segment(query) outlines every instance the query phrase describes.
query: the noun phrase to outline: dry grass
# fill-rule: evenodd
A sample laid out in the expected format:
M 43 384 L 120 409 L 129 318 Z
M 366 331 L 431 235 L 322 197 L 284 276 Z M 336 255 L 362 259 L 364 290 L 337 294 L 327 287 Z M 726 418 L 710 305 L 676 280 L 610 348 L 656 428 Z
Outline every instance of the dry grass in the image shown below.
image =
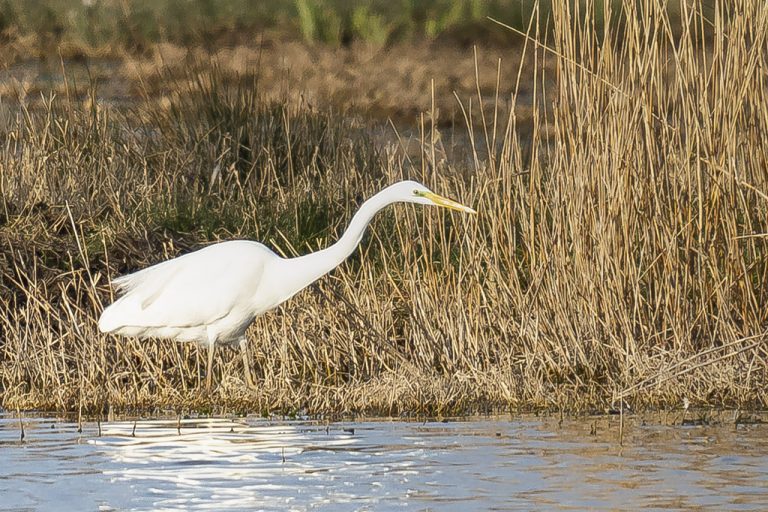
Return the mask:
M 170 106 L 180 92 L 179 83 L 210 73 L 212 64 L 224 72 L 222 79 L 257 80 L 260 100 L 315 105 L 344 105 L 346 114 L 360 116 L 370 120 L 391 120 L 401 129 L 409 131 L 420 114 L 429 107 L 430 94 L 434 89 L 436 122 L 441 127 L 463 132 L 463 119 L 453 92 L 463 98 L 476 93 L 475 63 L 482 69 L 493 71 L 478 76 L 482 90 L 492 92 L 496 84 L 496 67 L 501 58 L 500 95 L 505 99 L 514 91 L 520 57 L 519 44 L 511 48 L 479 47 L 476 59 L 472 49 L 455 45 L 423 42 L 378 48 L 361 45 L 338 49 L 320 45 L 313 45 L 271 33 L 244 44 L 231 47 L 185 47 L 168 43 L 158 44 L 143 55 L 127 55 L 113 59 L 96 57 L 85 62 L 66 60 L 64 66 L 58 54 L 43 60 L 28 60 L 7 66 L 7 80 L 0 80 L 0 111 L 10 109 L 14 100 L 33 106 L 52 92 L 64 97 L 87 98 L 92 87 L 96 87 L 98 98 L 113 105 L 132 105 L 137 97 L 152 99 Z M 530 98 L 533 85 L 524 79 L 518 88 L 518 119 L 525 119 L 530 124 Z
M 768 101 L 766 85 L 768 7 L 756 1 L 716 2 L 713 18 L 683 7 L 682 27 L 672 27 L 669 15 L 650 0 L 624 3 L 630 19 L 619 27 L 572 23 L 585 13 L 553 10 L 554 37 L 525 47 L 533 65 L 522 70 L 520 83 L 531 84 L 532 129 L 519 131 L 515 108 L 520 86 L 495 102 L 495 91 L 478 88 L 477 98 L 463 98 L 472 148 L 467 159 L 452 158 L 438 127 L 424 116 L 420 151 L 414 159 L 397 145 L 382 147 L 343 116 L 304 104 L 263 102 L 253 95 L 259 84 L 238 82 L 224 70 L 189 78 L 163 103 L 148 101 L 139 108 L 121 109 L 57 99 L 9 119 L 0 151 L 2 206 L 0 225 L 0 380 L 3 407 L 72 409 L 223 408 L 275 411 L 454 414 L 491 408 L 585 410 L 608 408 L 621 392 L 633 407 L 670 407 L 687 399 L 695 406 L 765 406 L 767 402 L 768 186 Z M 119 340 L 96 332 L 96 318 L 110 295 L 109 278 L 216 240 L 244 237 L 259 239 L 288 254 L 323 247 L 341 233 L 359 198 L 403 177 L 412 177 L 481 211 L 476 219 L 405 207 L 393 208 L 376 219 L 361 250 L 347 263 L 279 309 L 258 319 L 251 331 L 251 355 L 261 387 L 253 393 L 242 387 L 240 359 L 234 351 L 218 350 L 216 369 L 220 386 L 211 396 L 199 391 L 199 349 L 166 341 Z M 508 117 L 494 114 L 508 100 Z

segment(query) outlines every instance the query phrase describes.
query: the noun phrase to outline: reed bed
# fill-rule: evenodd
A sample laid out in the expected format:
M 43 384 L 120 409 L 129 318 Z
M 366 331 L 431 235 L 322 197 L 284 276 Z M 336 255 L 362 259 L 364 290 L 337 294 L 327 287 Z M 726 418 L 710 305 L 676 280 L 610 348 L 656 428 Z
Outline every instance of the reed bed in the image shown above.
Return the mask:
M 763 407 L 768 403 L 767 295 L 768 291 L 768 98 L 766 89 L 768 6 L 753 1 L 715 2 L 710 15 L 684 1 L 677 24 L 657 1 L 624 2 L 618 14 L 597 9 L 603 2 L 552 6 L 550 36 L 538 34 L 536 19 L 524 41 L 518 84 L 509 98 L 478 88 L 477 97 L 458 98 L 466 112 L 468 141 L 465 152 L 450 151 L 433 115 L 422 118 L 419 154 L 402 151 L 403 142 L 375 143 L 363 125 L 339 112 L 297 103 L 260 100 L 258 83 L 215 69 L 178 80 L 168 102 L 147 101 L 130 109 L 52 96 L 37 108 L 20 108 L 2 134 L 0 240 L 0 382 L 3 408 L 114 410 L 186 409 L 339 414 L 459 414 L 490 410 L 602 411 L 622 405 L 638 409 L 682 406 Z M 203 392 L 199 376 L 205 353 L 194 345 L 115 338 L 98 333 L 95 320 L 111 297 L 110 278 L 223 239 L 257 238 L 287 256 L 327 246 L 341 234 L 359 201 L 390 182 L 412 177 L 479 210 L 476 218 L 405 206 L 391 208 L 374 221 L 362 246 L 348 262 L 280 308 L 257 319 L 249 333 L 251 359 L 260 386 L 254 391 L 243 386 L 241 360 L 236 351 L 216 351 L 216 390 Z M 531 85 L 532 126 L 520 131 L 516 116 L 521 81 Z M 599 13 L 605 24 L 590 23 Z

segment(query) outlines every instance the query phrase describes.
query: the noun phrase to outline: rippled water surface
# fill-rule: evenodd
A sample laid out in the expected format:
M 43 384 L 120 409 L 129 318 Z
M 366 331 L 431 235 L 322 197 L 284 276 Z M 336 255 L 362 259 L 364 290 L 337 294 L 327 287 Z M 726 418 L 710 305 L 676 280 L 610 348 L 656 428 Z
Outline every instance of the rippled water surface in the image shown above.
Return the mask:
M 25 438 L 22 442 L 18 417 L 0 414 L 0 510 L 334 510 L 592 510 L 662 509 L 768 510 L 768 425 L 674 426 L 644 425 L 636 417 L 625 426 L 623 447 L 618 443 L 618 420 L 612 417 L 571 420 L 507 419 L 426 423 L 379 421 L 349 423 L 279 422 L 250 418 L 181 420 L 156 420 L 101 423 L 86 423 L 80 433 L 76 424 L 52 417 L 22 417 Z

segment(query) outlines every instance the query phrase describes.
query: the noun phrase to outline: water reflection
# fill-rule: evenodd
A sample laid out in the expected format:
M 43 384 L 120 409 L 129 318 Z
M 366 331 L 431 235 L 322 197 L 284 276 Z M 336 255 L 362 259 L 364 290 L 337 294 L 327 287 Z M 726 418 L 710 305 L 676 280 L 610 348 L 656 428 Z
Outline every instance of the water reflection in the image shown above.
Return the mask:
M 733 427 L 627 426 L 623 447 L 618 444 L 618 422 L 610 417 L 560 423 L 555 420 L 478 421 L 424 424 L 382 421 L 327 425 L 309 422 L 272 422 L 256 419 L 224 419 L 132 421 L 101 424 L 101 437 L 93 423 L 78 433 L 77 425 L 52 418 L 24 419 L 26 439 L 20 443 L 18 419 L 0 415 L 0 509 L 25 510 L 59 509 L 144 510 L 416 510 L 685 509 L 708 507 L 714 509 L 763 510 L 768 502 L 768 443 L 765 425 Z

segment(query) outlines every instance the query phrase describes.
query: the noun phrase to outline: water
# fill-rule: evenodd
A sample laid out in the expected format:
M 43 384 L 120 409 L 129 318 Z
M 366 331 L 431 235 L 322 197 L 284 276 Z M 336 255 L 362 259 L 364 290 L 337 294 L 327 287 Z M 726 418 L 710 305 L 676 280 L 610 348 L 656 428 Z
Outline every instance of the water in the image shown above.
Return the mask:
M 768 504 L 768 425 L 686 426 L 641 425 L 638 419 L 625 427 L 624 446 L 618 444 L 618 420 L 610 417 L 558 422 L 556 418 L 422 423 L 386 421 L 323 424 L 315 422 L 274 422 L 253 418 L 184 420 L 179 431 L 176 420 L 138 421 L 132 421 L 103 423 L 100 437 L 96 423 L 87 423 L 79 434 L 76 424 L 55 418 L 23 418 L 25 440 L 21 442 L 18 418 L 0 414 L 0 509 L 5 510 L 368 510 L 638 510 L 696 509 L 727 510 L 766 510 Z

